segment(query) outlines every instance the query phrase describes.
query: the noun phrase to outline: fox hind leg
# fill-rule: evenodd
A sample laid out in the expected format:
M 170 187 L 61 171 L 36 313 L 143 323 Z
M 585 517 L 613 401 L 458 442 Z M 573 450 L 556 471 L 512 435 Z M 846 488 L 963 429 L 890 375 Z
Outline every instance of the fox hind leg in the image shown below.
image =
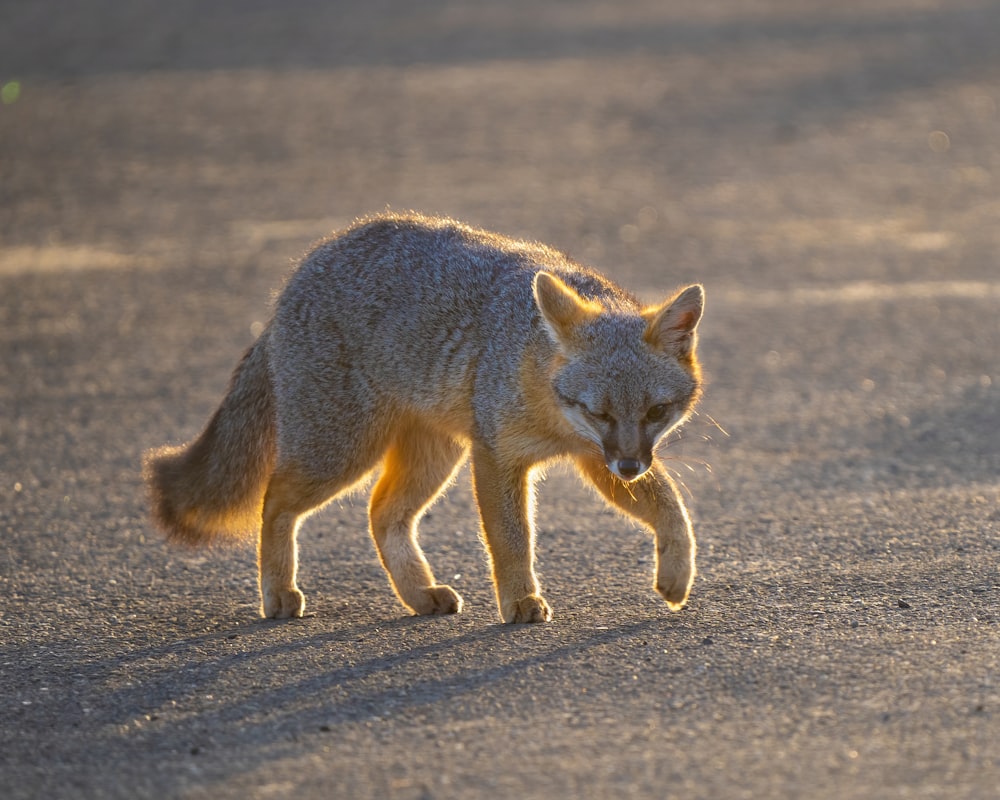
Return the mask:
M 401 602 L 418 615 L 459 613 L 462 607 L 462 598 L 451 587 L 437 583 L 418 542 L 417 524 L 422 513 L 430 506 L 454 475 L 466 454 L 466 447 L 446 436 L 431 430 L 414 421 L 409 421 L 400 428 L 384 457 L 382 473 L 372 492 L 370 507 L 371 531 L 382 563 Z
M 266 493 L 263 507 L 261 536 L 258 545 L 258 560 L 262 615 L 267 618 L 281 618 L 302 617 L 305 606 L 304 597 L 296 585 L 297 555 L 296 537 L 300 516 L 310 509 L 302 501 L 308 490 L 301 477 L 289 472 L 273 474 Z
M 306 600 L 296 584 L 297 565 L 297 531 L 302 516 L 336 494 L 339 487 L 332 487 L 315 481 L 293 468 L 284 467 L 272 475 L 264 499 L 261 534 L 258 546 L 258 559 L 261 602 L 261 612 L 264 617 L 283 619 L 303 616 Z
M 297 534 L 300 521 L 304 516 L 362 479 L 374 464 L 367 464 L 359 455 L 378 451 L 376 447 L 359 447 L 353 460 L 343 459 L 341 469 L 334 475 L 317 475 L 315 470 L 304 470 L 290 462 L 280 465 L 271 477 L 264 499 L 261 534 L 258 549 L 259 581 L 263 616 L 269 618 L 283 618 L 302 617 L 305 606 L 304 596 L 297 586 Z

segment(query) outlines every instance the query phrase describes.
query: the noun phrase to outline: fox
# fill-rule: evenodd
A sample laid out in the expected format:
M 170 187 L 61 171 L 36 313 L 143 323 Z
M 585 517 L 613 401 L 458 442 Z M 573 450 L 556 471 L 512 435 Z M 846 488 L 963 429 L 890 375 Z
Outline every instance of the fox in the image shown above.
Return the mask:
M 502 623 L 547 623 L 553 616 L 535 571 L 534 484 L 540 470 L 554 460 L 568 460 L 611 506 L 651 530 L 655 539 L 654 587 L 674 612 L 686 606 L 696 573 L 696 543 L 688 510 L 656 447 L 692 414 L 703 385 L 696 348 L 705 295 L 702 284 L 688 286 L 657 305 L 645 305 L 603 275 L 544 244 L 505 237 L 446 218 L 388 211 L 361 219 L 319 244 L 300 261 L 274 302 L 273 316 L 235 369 L 227 393 L 201 433 L 188 444 L 150 449 L 142 459 L 152 518 L 172 542 L 195 546 L 256 538 L 261 616 L 275 619 L 302 618 L 306 603 L 297 583 L 297 535 L 303 519 L 336 497 L 371 484 L 368 523 L 379 559 L 400 602 L 416 616 L 461 613 L 464 600 L 452 587 L 438 582 L 418 542 L 418 523 L 467 460 Z

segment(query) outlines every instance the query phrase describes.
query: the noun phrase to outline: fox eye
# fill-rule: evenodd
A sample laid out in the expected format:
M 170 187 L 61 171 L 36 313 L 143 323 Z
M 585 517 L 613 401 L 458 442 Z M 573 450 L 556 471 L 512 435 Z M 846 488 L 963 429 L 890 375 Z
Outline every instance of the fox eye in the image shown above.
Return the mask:
M 646 416 L 647 421 L 653 423 L 659 423 L 664 421 L 668 418 L 670 411 L 670 405 L 664 403 L 654 405 L 648 409 Z
M 575 400 L 557 391 L 557 396 L 560 402 L 568 408 L 577 408 L 591 418 L 604 423 L 610 423 L 614 421 L 614 417 L 610 414 L 601 412 L 592 411 L 588 405 L 584 402 L 579 400 Z

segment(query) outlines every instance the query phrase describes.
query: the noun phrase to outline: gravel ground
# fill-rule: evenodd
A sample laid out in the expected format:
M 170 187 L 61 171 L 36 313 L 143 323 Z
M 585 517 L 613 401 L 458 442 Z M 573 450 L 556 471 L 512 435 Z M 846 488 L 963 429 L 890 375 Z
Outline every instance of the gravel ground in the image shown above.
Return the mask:
M 714 2 L 279 2 L 31 2 L 0 6 L 0 781 L 7 798 L 759 798 L 994 798 L 1000 781 L 1000 204 L 1000 5 L 937 0 Z M 302 535 L 302 585 L 315 617 L 284 623 L 258 621 L 252 548 L 191 553 L 169 548 L 148 523 L 138 471 L 143 449 L 194 435 L 218 402 L 238 357 L 268 317 L 271 295 L 308 245 L 358 215 L 388 207 L 443 214 L 556 245 L 653 300 L 688 281 L 707 285 L 701 354 L 710 380 L 700 414 L 667 450 L 688 491 L 700 544 L 700 573 L 688 610 L 671 615 L 653 591 L 650 537 L 602 506 L 567 470 L 555 469 L 540 489 L 539 569 L 556 617 L 549 626 L 499 626 L 466 473 L 424 522 L 423 540 L 435 569 L 466 596 L 467 613 L 446 619 L 408 618 L 391 593 L 366 533 L 365 496 L 342 499 L 308 521 Z

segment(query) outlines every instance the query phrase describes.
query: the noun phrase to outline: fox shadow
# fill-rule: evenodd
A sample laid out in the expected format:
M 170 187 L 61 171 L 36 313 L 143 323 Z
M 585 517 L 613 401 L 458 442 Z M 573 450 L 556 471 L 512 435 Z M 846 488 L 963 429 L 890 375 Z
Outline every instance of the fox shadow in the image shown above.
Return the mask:
M 281 758 L 314 746 L 344 727 L 403 716 L 409 725 L 429 720 L 475 718 L 485 713 L 475 699 L 484 688 L 508 684 L 515 699 L 544 669 L 569 670 L 580 655 L 625 640 L 653 636 L 663 619 L 646 619 L 615 628 L 578 630 L 555 636 L 552 626 L 510 626 L 473 619 L 457 634 L 452 619 L 413 617 L 352 621 L 334 611 L 332 627 L 315 633 L 316 619 L 245 623 L 87 662 L 38 663 L 36 672 L 49 687 L 46 700 L 8 721 L 10 731 L 59 719 L 57 736 L 50 735 L 42 753 L 20 754 L 22 760 L 72 769 L 72 784 L 117 795 L 116 777 L 107 764 L 148 763 L 149 752 L 159 756 L 151 772 L 141 777 L 150 791 L 171 797 L 190 783 L 191 773 L 179 767 L 197 764 L 200 780 L 223 781 L 246 769 L 233 762 L 231 755 L 252 753 L 255 762 Z M 28 657 L 4 647 L 6 658 Z M 322 624 L 330 626 L 329 610 L 323 610 Z M 56 771 L 46 779 L 62 782 Z

